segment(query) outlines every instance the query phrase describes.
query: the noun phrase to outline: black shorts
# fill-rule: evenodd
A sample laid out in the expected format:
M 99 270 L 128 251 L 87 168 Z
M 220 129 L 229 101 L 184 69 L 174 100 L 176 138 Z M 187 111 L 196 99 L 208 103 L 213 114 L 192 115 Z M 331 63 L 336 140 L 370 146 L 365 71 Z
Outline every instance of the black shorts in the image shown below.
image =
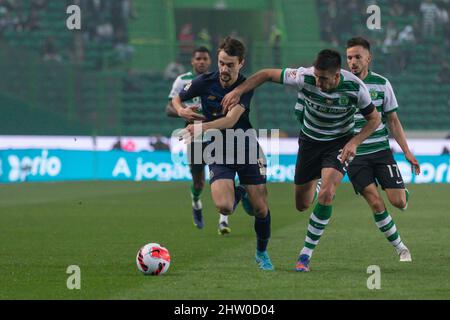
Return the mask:
M 202 172 L 204 172 L 206 164 L 203 158 L 203 151 L 207 144 L 208 143 L 202 142 L 191 142 L 188 146 L 187 154 L 190 167 L 191 174 L 198 174 Z M 199 157 L 194 156 L 197 154 Z M 201 151 L 201 154 L 197 153 Z M 197 149 L 194 148 L 199 148 Z
M 265 158 L 259 158 L 257 164 L 209 164 L 210 176 L 210 184 L 217 180 L 222 179 L 229 179 L 234 181 L 236 174 L 238 175 L 240 184 L 245 185 L 255 185 L 266 184 L 266 176 L 267 166 Z
M 356 156 L 354 160 L 349 164 L 348 173 L 351 183 L 352 183 L 356 193 L 361 193 L 364 189 L 364 188 L 373 183 L 378 186 L 379 183 L 383 189 L 404 189 L 405 187 L 400 171 L 391 151 L 389 150 L 385 150 L 374 153 Z
M 321 177 L 321 172 L 323 168 L 333 168 L 345 175 L 347 169 L 344 164 L 342 164 L 338 158 L 343 148 L 352 137 L 351 135 L 330 141 L 318 141 L 306 140 L 300 136 L 299 141 L 299 147 L 295 172 L 295 185 L 301 185 Z

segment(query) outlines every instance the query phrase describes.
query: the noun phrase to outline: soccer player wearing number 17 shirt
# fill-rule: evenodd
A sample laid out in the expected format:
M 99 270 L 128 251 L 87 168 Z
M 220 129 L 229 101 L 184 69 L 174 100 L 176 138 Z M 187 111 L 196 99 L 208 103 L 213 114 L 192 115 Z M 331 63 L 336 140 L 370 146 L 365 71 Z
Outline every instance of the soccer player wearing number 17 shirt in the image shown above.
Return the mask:
M 420 165 L 409 149 L 404 132 L 396 112 L 398 107 L 396 98 L 390 82 L 384 77 L 368 69 L 371 61 L 370 43 L 365 38 L 357 37 L 347 41 L 347 61 L 349 69 L 365 83 L 369 90 L 372 100 L 378 111 L 382 116 L 382 122 L 373 134 L 358 147 L 356 156 L 353 162 L 349 165 L 348 174 L 356 192 L 364 197 L 372 210 L 377 226 L 394 248 L 399 256 L 401 262 L 411 262 L 412 258 L 409 250 L 402 240 L 393 219 L 388 212 L 381 196 L 376 188 L 379 183 L 385 192 L 390 203 L 403 211 L 407 208 L 409 193 L 405 186 L 397 164 L 390 149 L 386 125 L 404 152 L 406 159 L 410 162 L 412 171 L 416 174 L 420 174 Z M 355 116 L 355 132 L 358 132 L 365 122 L 363 118 L 358 112 Z
M 295 87 L 298 91 L 298 98 L 296 106 L 296 112 L 301 128 L 299 140 L 299 148 L 295 173 L 295 194 L 296 208 L 300 211 L 306 211 L 313 201 L 318 179 L 322 178 L 322 185 L 318 197 L 318 201 L 310 218 L 306 237 L 295 267 L 296 271 L 305 272 L 310 270 L 309 264 L 313 252 L 331 217 L 334 195 L 347 169 L 348 162 L 352 160 L 356 153 L 356 148 L 368 137 L 373 133 L 380 123 L 380 116 L 372 103 L 368 89 L 361 80 L 350 72 L 341 69 L 341 55 L 334 50 L 326 49 L 319 52 L 313 67 L 293 69 L 264 69 L 253 75 L 221 101 L 225 111 L 238 102 L 242 94 L 257 87 L 266 81 L 270 81 Z M 367 122 L 357 135 L 352 134 L 355 124 L 354 115 L 358 109 Z

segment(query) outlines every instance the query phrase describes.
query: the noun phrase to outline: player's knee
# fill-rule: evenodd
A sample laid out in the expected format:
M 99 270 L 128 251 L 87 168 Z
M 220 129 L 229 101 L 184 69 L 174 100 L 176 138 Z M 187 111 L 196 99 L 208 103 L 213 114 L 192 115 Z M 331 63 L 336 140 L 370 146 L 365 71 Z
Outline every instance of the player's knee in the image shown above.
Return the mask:
M 385 210 L 385 206 L 383 201 L 381 197 L 378 193 L 370 192 L 366 192 L 365 191 L 364 196 L 372 210 L 375 212 L 382 212 Z
M 252 205 L 253 207 L 254 212 L 255 216 L 260 217 L 258 218 L 263 218 L 267 215 L 268 209 L 267 205 L 263 202 L 261 202 L 255 205 Z
M 322 188 L 319 193 L 318 198 L 319 202 L 323 204 L 331 204 L 333 200 L 335 194 L 334 190 L 330 188 L 325 188 L 327 189 Z
M 301 212 L 303 212 L 307 210 L 309 208 L 310 204 L 310 203 L 303 200 L 296 200 L 296 209 Z
M 385 209 L 384 203 L 381 201 L 377 201 L 379 202 L 370 202 L 369 204 L 371 208 L 374 212 L 383 212 Z
M 195 190 L 202 190 L 204 187 L 204 181 L 200 180 L 198 181 L 194 181 L 193 185 Z
M 406 207 L 406 198 L 404 197 L 397 197 L 393 199 L 390 199 L 391 204 L 395 207 L 399 209 L 402 209 Z

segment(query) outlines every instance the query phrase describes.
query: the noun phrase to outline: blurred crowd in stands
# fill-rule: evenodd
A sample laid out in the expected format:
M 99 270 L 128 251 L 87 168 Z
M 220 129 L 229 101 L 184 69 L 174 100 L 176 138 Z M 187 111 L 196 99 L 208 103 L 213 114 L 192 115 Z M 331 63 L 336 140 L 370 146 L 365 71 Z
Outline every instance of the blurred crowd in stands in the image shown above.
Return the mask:
M 414 52 L 414 46 L 418 44 L 429 45 L 430 53 L 433 63 L 440 63 L 444 66 L 447 62 L 444 54 L 450 49 L 450 18 L 450 0 L 386 0 L 382 1 L 370 0 L 318 0 L 319 11 L 321 15 L 321 33 L 322 39 L 336 47 L 345 47 L 346 40 L 353 35 L 360 35 L 368 37 L 373 44 L 373 48 L 381 48 L 381 53 L 392 58 L 387 68 L 397 72 L 405 70 Z M 381 29 L 377 32 L 368 29 L 366 25 L 367 20 L 371 13 L 367 12 L 368 5 L 377 4 L 381 9 Z
M 221 41 L 227 36 L 240 40 L 245 45 L 248 47 L 250 40 L 240 34 L 237 30 L 233 30 L 228 34 L 224 35 L 219 33 L 211 34 L 208 28 L 203 26 L 203 27 L 198 28 L 198 32 L 194 32 L 194 26 L 190 23 L 185 23 L 179 27 L 179 31 L 177 35 L 179 54 L 176 60 L 167 65 L 164 74 L 164 78 L 168 80 L 173 80 L 179 75 L 191 69 L 190 65 L 190 61 L 192 53 L 195 48 L 203 46 L 210 50 L 214 69 L 215 61 L 216 51 Z M 281 42 L 283 35 L 281 29 L 275 24 L 269 24 L 270 28 L 267 40 L 269 45 L 272 50 L 273 65 L 281 65 Z M 246 65 L 251 65 L 249 63 L 251 55 L 246 55 Z
M 41 29 L 39 18 L 39 13 L 46 8 L 48 0 L 29 0 L 29 11 L 25 10 L 23 0 L 0 0 L 0 33 L 6 30 L 23 31 L 32 31 Z
M 102 41 L 111 42 L 115 44 L 126 43 L 128 42 L 128 23 L 130 18 L 136 18 L 136 14 L 133 8 L 133 4 L 132 0 L 80 0 L 80 8 L 85 14 L 84 18 L 85 24 L 82 28 L 85 30 L 84 37 L 90 41 Z
M 178 34 L 177 32 L 177 37 L 179 52 L 177 59 L 168 65 L 164 73 L 164 79 L 173 80 L 179 75 L 191 69 L 190 64 L 192 53 L 195 48 L 203 46 L 210 50 L 212 60 L 215 61 L 215 53 L 222 39 L 228 36 L 239 40 L 246 44 L 247 39 L 239 34 L 237 30 L 232 30 L 228 35 L 216 34 L 212 35 L 207 27 L 203 27 L 199 28 L 198 32 L 195 32 L 192 23 L 186 23 L 181 25 Z
M 367 8 L 373 4 L 381 6 L 381 21 L 383 26 L 388 26 L 384 29 L 385 41 L 387 46 L 404 41 L 417 41 L 426 40 L 437 36 L 443 32 L 448 35 L 449 28 L 450 0 L 393 0 L 385 1 L 367 0 L 363 1 L 359 0 L 318 0 L 318 4 L 321 17 L 322 31 L 321 29 L 323 39 L 338 46 L 343 42 L 342 36 L 357 31 L 361 32 L 367 30 L 366 23 L 368 17 Z M 396 19 L 406 19 L 410 22 L 401 30 L 397 30 Z
M 91 43 L 110 46 L 115 54 L 115 59 L 120 62 L 129 61 L 134 53 L 133 47 L 129 44 L 128 33 L 128 20 L 136 17 L 133 7 L 133 0 L 57 0 L 63 2 L 55 6 L 56 1 L 42 0 L 0 0 L 0 39 L 4 32 L 29 32 L 40 31 L 55 35 L 46 37 L 42 42 L 42 57 L 44 61 L 51 61 L 62 62 L 62 56 L 58 47 L 55 30 L 46 30 L 47 24 L 43 23 L 44 18 L 50 21 L 57 19 L 54 24 L 64 28 L 65 24 L 61 22 L 66 16 L 65 8 L 70 5 L 75 4 L 79 5 L 83 14 L 82 19 L 82 40 L 77 43 L 83 57 L 83 48 Z

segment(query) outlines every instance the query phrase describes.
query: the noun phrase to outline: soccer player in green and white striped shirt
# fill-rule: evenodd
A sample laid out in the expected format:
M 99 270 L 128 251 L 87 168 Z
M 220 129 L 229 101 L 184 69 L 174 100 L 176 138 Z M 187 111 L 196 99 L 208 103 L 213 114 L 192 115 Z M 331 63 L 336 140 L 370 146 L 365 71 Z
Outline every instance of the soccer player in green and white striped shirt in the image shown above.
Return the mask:
M 410 252 L 403 242 L 392 218 L 388 212 L 382 198 L 377 189 L 378 183 L 385 191 L 391 205 L 403 210 L 407 208 L 408 191 L 405 187 L 396 162 L 393 157 L 389 144 L 387 127 L 404 152 L 406 159 L 410 162 L 412 171 L 419 175 L 420 165 L 409 149 L 403 129 L 396 112 L 398 107 L 397 101 L 390 82 L 384 77 L 368 69 L 371 61 L 370 43 L 365 38 L 357 37 L 347 41 L 347 62 L 350 70 L 363 81 L 368 88 L 373 102 L 382 117 L 382 122 L 373 134 L 360 145 L 357 150 L 357 155 L 348 167 L 348 174 L 356 192 L 364 197 L 372 210 L 376 224 L 380 230 L 394 247 L 400 257 L 400 261 L 412 261 Z M 365 119 L 361 114 L 355 113 L 355 132 L 359 132 L 365 124 Z
M 319 52 L 313 67 L 293 69 L 265 69 L 258 72 L 248 79 L 222 100 L 226 112 L 231 105 L 237 104 L 241 95 L 255 88 L 265 82 L 270 81 L 295 87 L 298 91 L 298 102 L 296 106 L 296 112 L 301 128 L 295 176 L 295 188 L 296 208 L 300 211 L 306 211 L 313 201 L 318 179 L 322 177 L 322 186 L 318 196 L 318 202 L 311 215 L 303 248 L 300 252 L 296 266 L 296 270 L 302 272 L 309 271 L 309 265 L 312 254 L 331 216 L 334 195 L 347 169 L 347 161 L 351 161 L 355 155 L 357 147 L 373 133 L 380 123 L 380 116 L 372 103 L 369 92 L 363 82 L 350 72 L 341 69 L 341 55 L 334 50 L 326 49 Z M 354 113 L 359 110 L 367 122 L 358 134 L 354 136 Z

